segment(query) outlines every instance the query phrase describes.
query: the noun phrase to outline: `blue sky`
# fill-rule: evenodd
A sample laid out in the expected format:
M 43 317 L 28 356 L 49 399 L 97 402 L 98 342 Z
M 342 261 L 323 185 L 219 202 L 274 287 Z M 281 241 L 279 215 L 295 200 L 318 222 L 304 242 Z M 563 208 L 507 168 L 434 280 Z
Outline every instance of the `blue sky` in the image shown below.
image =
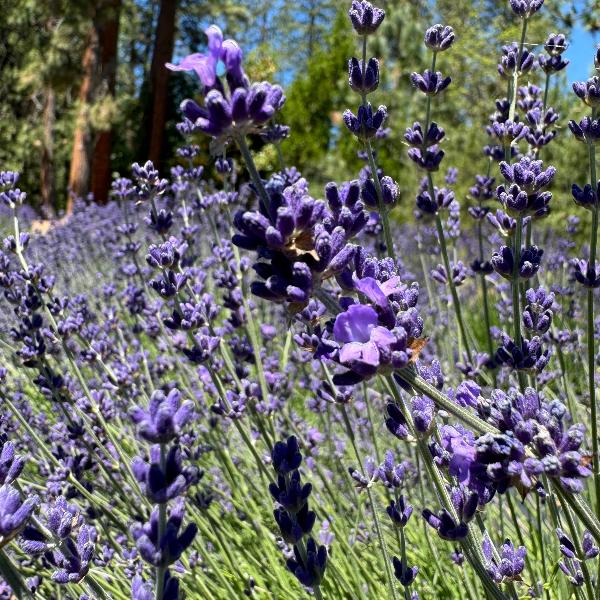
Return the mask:
M 569 84 L 577 80 L 587 79 L 591 74 L 595 50 L 600 40 L 599 36 L 594 36 L 588 32 L 578 23 L 570 34 L 569 47 L 564 55 L 571 61 L 567 68 L 567 76 Z

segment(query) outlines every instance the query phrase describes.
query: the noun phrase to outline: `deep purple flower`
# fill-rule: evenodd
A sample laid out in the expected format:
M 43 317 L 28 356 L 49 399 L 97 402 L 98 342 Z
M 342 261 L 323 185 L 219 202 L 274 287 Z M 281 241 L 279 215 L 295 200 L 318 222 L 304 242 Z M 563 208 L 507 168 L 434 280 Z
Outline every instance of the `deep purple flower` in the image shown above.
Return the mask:
M 20 492 L 9 484 L 3 484 L 0 488 L 0 547 L 5 545 L 12 539 L 21 532 L 27 523 L 38 503 L 37 497 L 29 497 L 23 501 Z
M 410 77 L 412 85 L 428 96 L 434 96 L 445 90 L 451 82 L 451 77 L 443 77 L 442 72 L 434 72 L 427 70 L 422 74 L 413 72 Z
M 568 123 L 569 128 L 577 140 L 588 144 L 590 143 L 595 144 L 600 143 L 600 119 L 593 119 L 587 115 L 577 123 L 577 122 L 571 119 Z
M 529 279 L 537 273 L 540 267 L 543 250 L 536 246 L 532 246 L 527 248 L 522 248 L 519 258 L 518 276 L 522 279 Z M 502 246 L 499 250 L 492 253 L 491 263 L 495 271 L 505 278 L 511 280 L 513 276 L 514 266 L 514 258 L 512 249 L 507 246 Z
M 557 34 L 553 33 L 548 36 L 544 45 L 544 48 L 547 53 L 552 56 L 559 56 L 565 52 L 568 47 L 565 35 L 561 33 Z
M 547 74 L 552 74 L 557 73 L 561 71 L 567 67 L 570 61 L 565 59 L 559 55 L 554 55 L 547 57 L 543 55 L 538 55 L 538 63 L 541 69 Z
M 326 567 L 327 559 L 327 548 L 323 545 L 317 546 L 313 538 L 309 536 L 306 546 L 306 560 L 303 559 L 302 555 L 296 546 L 294 546 L 294 558 L 287 561 L 287 567 L 303 585 L 310 587 L 320 584 L 323 578 Z
M 346 126 L 357 138 L 363 141 L 369 140 L 376 136 L 378 130 L 381 128 L 387 117 L 387 108 L 381 104 L 374 113 L 370 102 L 365 105 L 361 105 L 358 109 L 357 116 L 350 110 L 343 111 L 343 119 Z
M 407 524 L 413 511 L 413 506 L 407 503 L 403 495 L 400 495 L 397 503 L 393 499 L 386 508 L 389 517 L 396 526 L 405 527 Z
M 528 289 L 525 295 L 527 303 L 523 311 L 523 323 L 525 328 L 538 334 L 543 334 L 547 332 L 551 325 L 553 316 L 552 307 L 554 303 L 554 293 L 548 293 L 543 287 L 536 289 Z
M 577 282 L 589 288 L 600 288 L 600 265 L 597 263 L 594 267 L 587 261 L 583 259 L 573 259 L 570 261 L 573 276 Z
M 434 172 L 438 170 L 441 162 L 445 154 L 437 145 L 431 146 L 424 149 L 413 147 L 409 148 L 407 153 L 410 159 L 420 168 L 429 172 Z
M 178 65 L 167 63 L 166 67 L 173 71 L 194 71 L 206 89 L 213 88 L 217 82 L 217 66 L 220 61 L 224 64 L 228 80 L 232 82 L 232 89 L 245 85 L 247 81 L 241 65 L 242 59 L 242 52 L 237 43 L 230 39 L 223 41 L 223 34 L 217 25 L 211 25 L 205 31 L 208 41 L 208 53 L 204 54 L 200 53 L 191 54 L 182 59 Z
M 536 374 L 541 372 L 547 365 L 549 361 L 549 351 L 543 349 L 541 337 L 535 336 L 528 340 L 523 338 L 519 347 L 508 335 L 504 334 L 502 340 L 502 346 L 496 351 L 496 360 L 499 364 L 503 364 L 515 369 Z
M 366 70 L 363 63 L 353 56 L 349 61 L 348 65 L 349 77 L 349 84 L 352 89 L 357 92 L 366 94 L 375 91 L 379 84 L 379 61 L 375 58 L 370 58 L 367 63 Z
M 511 8 L 516 15 L 522 18 L 527 19 L 530 17 L 540 9 L 544 2 L 544 0 L 509 0 Z
M 456 541 L 464 539 L 468 533 L 468 525 L 462 522 L 457 523 L 449 512 L 445 508 L 436 515 L 428 509 L 423 509 L 422 514 L 429 525 L 436 530 L 441 538 L 448 541 Z
M 424 38 L 426 46 L 435 52 L 441 52 L 447 50 L 453 44 L 455 37 L 454 30 L 449 26 L 445 26 L 441 24 L 436 24 L 426 30 Z
M 516 68 L 520 76 L 532 70 L 535 66 L 535 56 L 524 47 L 520 57 L 519 65 L 517 67 L 517 62 L 519 55 L 519 45 L 514 41 L 513 43 L 502 47 L 502 52 L 501 61 L 498 67 L 498 72 L 503 79 L 512 79 Z
M 173 389 L 166 395 L 160 390 L 155 391 L 151 397 L 149 406 L 147 410 L 139 406 L 134 407 L 131 411 L 131 418 L 138 426 L 138 433 L 142 438 L 151 443 L 168 443 L 177 437 L 185 425 L 191 421 L 193 409 L 193 403 L 189 400 L 182 403 L 180 391 Z
M 600 181 L 598 181 L 597 185 L 594 189 L 588 182 L 584 185 L 583 189 L 576 184 L 572 184 L 572 195 L 576 204 L 588 210 L 593 211 L 598 205 L 600 194 Z
M 575 82 L 571 85 L 576 96 L 580 98 L 585 104 L 593 108 L 594 107 L 600 106 L 600 76 L 596 75 L 584 82 L 582 81 Z
M 374 33 L 381 24 L 385 16 L 385 12 L 371 3 L 365 0 L 352 0 L 352 4 L 348 13 L 355 31 L 360 35 L 368 35 Z
M 132 534 L 141 557 L 148 563 L 156 567 L 160 566 L 165 567 L 177 561 L 193 541 L 197 532 L 197 526 L 193 523 L 189 524 L 181 531 L 185 511 L 183 498 L 179 500 L 171 506 L 162 538 L 159 533 L 159 519 L 158 508 L 154 509 L 149 522 L 142 524 L 137 524 L 132 527 Z
M 425 136 L 424 136 L 420 122 L 414 122 L 411 128 L 407 128 L 405 133 L 404 138 L 411 146 L 419 147 L 420 148 L 424 146 L 427 147 L 439 144 L 445 135 L 444 130 L 435 122 L 431 122 L 431 123 Z
M 392 561 L 394 569 L 394 574 L 396 578 L 401 584 L 405 588 L 411 585 L 414 581 L 419 571 L 418 566 L 409 567 L 409 566 L 405 564 L 404 560 L 401 560 L 395 556 L 393 556 Z

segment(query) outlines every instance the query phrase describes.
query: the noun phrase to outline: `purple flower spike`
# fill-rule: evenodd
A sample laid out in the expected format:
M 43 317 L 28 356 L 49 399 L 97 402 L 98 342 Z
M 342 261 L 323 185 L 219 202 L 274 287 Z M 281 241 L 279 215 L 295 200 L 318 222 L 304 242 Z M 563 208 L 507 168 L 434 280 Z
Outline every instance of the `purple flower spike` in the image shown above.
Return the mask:
M 365 0 L 353 0 L 351 7 L 348 13 L 354 29 L 359 35 L 368 35 L 373 33 L 378 29 L 385 17 L 385 12 L 371 3 Z
M 593 211 L 598 206 L 600 195 L 600 180 L 594 188 L 589 184 L 587 182 L 582 189 L 576 184 L 572 184 L 572 194 L 576 204 L 588 210 Z
M 5 545 L 12 539 L 21 532 L 32 514 L 38 502 L 36 497 L 30 497 L 23 501 L 18 490 L 7 484 L 0 486 L 0 547 Z
M 147 441 L 154 444 L 167 443 L 173 440 L 180 434 L 183 427 L 191 421 L 193 412 L 193 405 L 192 401 L 181 402 L 181 394 L 177 389 L 173 389 L 166 395 L 159 389 L 152 394 L 148 410 L 139 407 L 134 407 L 131 412 L 131 418 L 138 426 L 138 434 Z
M 406 503 L 404 496 L 400 495 L 397 503 L 393 499 L 386 509 L 389 517 L 396 526 L 402 527 L 406 526 L 412 514 L 413 510 L 412 505 Z
M 600 265 L 596 264 L 594 268 L 588 261 L 581 259 L 571 259 L 572 275 L 577 282 L 586 287 L 594 289 L 600 287 Z
M 417 575 L 419 570 L 417 566 L 410 567 L 402 560 L 401 560 L 394 555 L 392 559 L 394 570 L 394 574 L 397 580 L 400 582 L 403 587 L 407 587 L 411 585 L 414 581 Z
M 600 106 L 600 76 L 597 75 L 584 82 L 580 81 L 573 83 L 572 87 L 575 95 L 583 101 L 587 105 L 593 108 L 599 106 Z
M 242 58 L 242 52 L 237 43 L 230 39 L 223 41 L 223 34 L 217 25 L 211 25 L 205 31 L 208 41 L 208 50 L 207 54 L 197 53 L 186 56 L 179 64 L 167 63 L 166 67 L 173 71 L 194 71 L 206 89 L 211 89 L 217 85 L 217 66 L 220 60 L 225 66 L 227 78 L 233 84 L 231 89 L 248 84 L 241 66 Z
M 449 541 L 456 541 L 464 539 L 468 533 L 468 525 L 462 522 L 457 523 L 446 509 L 441 510 L 437 515 L 428 509 L 424 509 L 422 515 L 429 525 L 437 531 L 440 538 Z
M 454 30 L 449 26 L 445 26 L 441 24 L 436 24 L 426 30 L 424 38 L 426 46 L 435 52 L 441 52 L 450 48 L 454 41 L 455 37 Z
M 378 130 L 381 128 L 387 117 L 387 108 L 381 104 L 375 112 L 369 102 L 366 106 L 360 105 L 356 116 L 352 111 L 348 110 L 344 111 L 343 115 L 343 119 L 346 126 L 357 138 L 363 141 L 369 140 L 376 136 Z
M 545 0 L 509 0 L 510 5 L 514 13 L 518 16 L 522 18 L 527 19 L 535 13 L 540 10 Z
M 446 77 L 444 78 L 441 72 L 434 72 L 427 70 L 422 74 L 413 72 L 410 77 L 412 85 L 428 96 L 434 96 L 445 90 L 451 82 L 451 77 Z
M 365 68 L 364 64 L 354 57 L 349 60 L 348 66 L 349 72 L 349 84 L 352 89 L 359 93 L 370 93 L 376 90 L 379 84 L 379 61 L 375 58 L 370 58 Z

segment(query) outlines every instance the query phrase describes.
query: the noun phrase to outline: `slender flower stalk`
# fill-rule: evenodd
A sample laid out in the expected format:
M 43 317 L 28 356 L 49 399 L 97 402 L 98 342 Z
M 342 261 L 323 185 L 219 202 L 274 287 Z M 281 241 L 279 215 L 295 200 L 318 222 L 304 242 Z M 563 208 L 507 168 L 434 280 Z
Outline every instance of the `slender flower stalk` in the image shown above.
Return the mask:
M 600 462 L 597 415 L 598 403 L 595 379 L 596 375 L 596 360 L 594 314 L 594 290 L 590 286 L 587 290 L 587 317 L 586 321 L 587 339 L 587 353 L 588 383 L 591 413 L 591 426 L 594 481 L 596 504 L 596 514 L 600 516 Z M 596 269 L 596 257 L 600 204 L 597 200 L 592 211 L 592 221 L 590 237 L 589 267 L 593 273 Z M 597 185 L 596 159 L 595 144 L 588 142 L 590 177 L 590 184 L 592 188 Z M 595 109 L 592 109 L 592 119 L 595 119 Z

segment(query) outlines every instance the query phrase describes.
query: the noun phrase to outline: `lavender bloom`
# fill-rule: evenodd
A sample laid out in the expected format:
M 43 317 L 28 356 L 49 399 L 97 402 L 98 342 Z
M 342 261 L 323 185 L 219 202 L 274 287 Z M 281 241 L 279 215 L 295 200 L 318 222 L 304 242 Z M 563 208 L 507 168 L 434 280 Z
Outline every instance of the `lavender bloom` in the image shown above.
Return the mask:
M 391 500 L 390 504 L 386 507 L 386 511 L 391 520 L 394 525 L 402 528 L 406 526 L 413 512 L 413 506 L 406 503 L 404 496 L 400 495 L 398 502 Z
M 600 119 L 593 119 L 587 116 L 578 122 L 571 120 L 567 123 L 576 140 L 587 144 L 595 144 L 600 143 Z
M 0 484 L 12 484 L 18 477 L 22 471 L 25 464 L 24 458 L 16 454 L 13 442 L 7 441 L 7 436 L 3 433 L 0 437 L 0 445 L 1 449 L 0 454 Z
M 52 580 L 60 584 L 77 583 L 83 579 L 88 573 L 94 554 L 96 538 L 96 530 L 84 524 L 80 528 L 77 537 L 76 544 L 70 537 L 66 540 L 65 545 L 68 550 L 67 552 L 59 551 L 54 551 L 53 561 L 58 568 L 52 575 Z
M 407 128 L 405 133 L 404 138 L 410 145 L 419 148 L 433 146 L 439 144 L 445 135 L 444 131 L 436 122 L 432 122 L 429 126 L 428 130 L 424 136 L 420 122 L 414 122 L 411 128 Z
M 568 47 L 565 35 L 561 33 L 557 34 L 554 33 L 549 35 L 545 42 L 544 47 L 545 51 L 551 56 L 559 56 L 565 52 Z
M 504 162 L 500 162 L 500 170 L 507 182 L 517 185 L 529 194 L 537 192 L 549 185 L 554 177 L 556 170 L 552 165 L 544 170 L 542 160 L 534 160 L 527 156 L 523 156 L 518 163 L 511 164 Z
M 538 63 L 541 69 L 547 74 L 552 74 L 557 73 L 561 71 L 567 67 L 570 62 L 569 60 L 565 60 L 562 56 L 557 55 L 553 55 L 549 57 L 542 55 L 538 55 Z
M 529 279 L 537 273 L 540 267 L 543 250 L 536 246 L 532 246 L 527 248 L 523 248 L 520 254 L 519 260 L 518 275 L 520 279 Z M 508 280 L 512 279 L 514 267 L 514 259 L 512 249 L 506 246 L 502 246 L 499 251 L 496 251 L 492 254 L 491 263 L 495 271 Z
M 138 434 L 147 441 L 154 444 L 167 443 L 173 440 L 180 434 L 181 430 L 192 418 L 193 403 L 189 401 L 181 402 L 181 394 L 177 389 L 173 389 L 166 395 L 159 389 L 152 394 L 148 410 L 138 406 L 131 409 L 131 418 L 138 426 Z
M 434 96 L 445 90 L 451 82 L 451 77 L 446 77 L 444 78 L 441 72 L 434 72 L 427 70 L 422 74 L 413 72 L 410 77 L 411 82 L 413 86 L 428 96 Z
M 456 263 L 451 263 L 451 274 L 454 285 L 458 287 L 465 281 L 467 273 L 466 268 L 461 260 Z M 444 265 L 439 264 L 431 270 L 431 277 L 440 284 L 447 285 L 448 283 L 448 277 Z
M 554 303 L 554 293 L 548 293 L 543 287 L 536 290 L 532 289 L 528 289 L 525 295 L 527 303 L 523 312 L 523 323 L 525 328 L 538 334 L 543 334 L 548 331 L 552 322 L 553 313 L 551 309 Z
M 0 547 L 5 545 L 21 532 L 27 523 L 38 503 L 37 497 L 30 497 L 23 501 L 18 490 L 8 484 L 3 484 L 0 488 Z
M 323 578 L 326 567 L 327 559 L 327 548 L 323 545 L 318 546 L 312 537 L 309 537 L 306 545 L 306 560 L 304 560 L 297 546 L 294 546 L 294 558 L 287 561 L 287 567 L 304 586 L 313 587 L 320 584 Z
M 419 571 L 418 566 L 409 567 L 405 564 L 404 560 L 400 560 L 395 555 L 392 559 L 394 570 L 394 574 L 396 578 L 401 584 L 403 587 L 407 587 L 411 585 L 414 581 Z
M 387 108 L 381 104 L 374 113 L 370 102 L 365 105 L 360 105 L 356 116 L 349 108 L 343 114 L 343 119 L 346 126 L 359 140 L 366 141 L 371 139 L 376 136 L 378 130 L 380 129 L 387 118 Z
M 167 452 L 163 468 L 160 462 L 160 449 L 159 445 L 153 445 L 150 452 L 150 465 L 142 459 L 137 457 L 132 464 L 132 468 L 137 480 L 142 484 L 144 492 L 153 503 L 162 504 L 183 494 L 194 484 L 198 481 L 198 469 L 191 466 L 183 467 L 181 451 L 178 446 L 172 446 Z
M 486 567 L 491 577 L 498 583 L 510 581 L 519 580 L 525 566 L 526 549 L 523 545 L 515 548 L 513 543 L 508 539 L 502 544 L 500 556 L 500 564 L 497 563 L 493 553 L 493 546 L 489 537 L 486 533 L 482 545 L 483 554 L 486 560 Z
M 353 27 L 357 34 L 362 35 L 368 35 L 374 33 L 380 26 L 385 16 L 385 12 L 381 9 L 377 7 L 365 0 L 352 0 L 352 4 L 348 13 Z
M 388 416 L 387 417 L 385 422 L 388 429 L 391 433 L 399 439 L 403 440 L 407 438 L 409 433 L 407 423 L 399 407 L 393 403 L 388 403 L 386 410 Z
M 323 577 L 326 566 L 327 550 L 325 545 L 318 546 L 310 535 L 316 519 L 315 513 L 309 509 L 308 500 L 312 490 L 312 484 L 302 484 L 299 470 L 302 460 L 302 456 L 299 450 L 297 439 L 293 435 L 284 442 L 280 441 L 275 444 L 272 453 L 272 464 L 277 474 L 277 483 L 270 484 L 269 489 L 272 496 L 279 506 L 273 513 L 285 542 L 294 545 L 294 558 L 287 559 L 287 567 L 302 584 L 309 586 L 319 585 Z M 306 553 L 301 552 L 298 544 L 305 536 L 309 536 L 306 545 Z
M 215 87 L 217 80 L 217 66 L 220 61 L 225 65 L 227 77 L 231 84 L 232 89 L 247 84 L 247 79 L 241 66 L 242 58 L 242 52 L 237 43 L 230 39 L 223 41 L 223 35 L 220 29 L 215 25 L 211 25 L 205 31 L 208 41 L 208 54 L 196 53 L 187 56 L 177 65 L 167 62 L 166 67 L 173 71 L 194 71 L 206 89 Z
M 575 95 L 583 101 L 587 105 L 593 108 L 599 106 L 600 106 L 600 76 L 595 76 L 584 82 L 580 81 L 573 83 L 572 87 Z
M 385 205 L 391 206 L 395 204 L 399 195 L 399 189 L 397 184 L 390 176 L 383 176 L 380 180 L 380 185 L 382 198 Z M 369 206 L 374 208 L 378 206 L 378 202 L 376 190 L 373 180 L 369 178 L 364 181 L 361 191 L 361 197 L 365 205 Z
M 390 355 L 393 347 L 397 342 L 396 336 L 387 328 L 378 325 L 378 316 L 376 311 L 369 306 L 353 304 L 346 311 L 337 315 L 334 327 L 334 336 L 337 341 L 343 344 L 339 357 L 341 364 L 346 365 L 359 375 L 368 376 L 376 372 L 381 363 L 382 355 Z
M 528 19 L 542 7 L 544 0 L 509 0 L 511 8 L 516 15 L 524 19 Z
M 434 187 L 434 195 L 433 199 L 428 191 L 423 191 L 417 196 L 416 200 L 417 208 L 423 213 L 428 216 L 435 216 L 443 208 L 449 208 L 455 198 L 454 192 L 451 189 Z
M 572 195 L 576 204 L 593 212 L 598 205 L 600 194 L 600 182 L 599 180 L 595 189 L 590 184 L 586 183 L 582 189 L 576 184 L 572 184 Z
M 585 560 L 590 560 L 596 558 L 600 553 L 600 548 L 594 543 L 594 539 L 590 532 L 586 530 L 583 535 L 582 542 L 582 549 L 584 554 Z
M 356 58 L 352 57 L 349 61 L 348 65 L 349 75 L 349 84 L 352 89 L 357 92 L 366 94 L 375 91 L 379 84 L 379 61 L 375 58 L 370 58 L 366 66 Z
M 525 48 L 523 48 L 518 66 L 517 63 L 519 55 L 519 45 L 515 42 L 502 47 L 502 55 L 500 64 L 498 66 L 498 72 L 503 79 L 512 79 L 516 69 L 520 76 L 532 70 L 535 66 L 535 56 Z
M 468 527 L 464 522 L 457 523 L 449 512 L 445 508 L 436 515 L 428 509 L 423 509 L 422 514 L 429 525 L 437 531 L 440 538 L 449 541 L 457 541 L 465 538 L 468 533 Z
M 219 90 L 214 89 L 208 92 L 205 98 L 205 107 L 200 107 L 191 100 L 185 100 L 181 108 L 186 117 L 193 121 L 194 129 L 202 132 L 215 139 L 215 151 L 219 150 L 236 133 L 244 135 L 260 131 L 261 126 L 268 122 L 282 107 L 285 101 L 285 97 L 280 86 L 266 82 L 252 84 L 249 88 L 237 87 L 230 98 L 225 97 Z
M 586 287 L 594 289 L 600 287 L 600 265 L 595 265 L 595 269 L 588 261 L 581 259 L 573 259 L 570 261 L 573 276 L 577 282 Z
M 408 153 L 409 158 L 420 168 L 429 172 L 434 172 L 438 170 L 441 162 L 445 154 L 443 150 L 440 150 L 438 146 L 434 145 L 435 146 L 430 146 L 424 149 L 413 147 L 409 148 Z
M 425 31 L 424 41 L 426 46 L 435 52 L 441 52 L 450 48 L 454 41 L 455 37 L 454 30 L 449 26 L 445 26 L 441 24 L 436 24 Z
M 188 524 L 181 532 L 184 514 L 184 499 L 179 499 L 170 509 L 163 535 L 159 538 L 159 520 L 158 509 L 153 510 L 150 521 L 142 525 L 138 524 L 132 527 L 132 534 L 141 557 L 148 563 L 156 567 L 165 567 L 177 561 L 194 540 L 197 532 L 197 526 L 193 523 Z
M 513 340 L 504 333 L 502 340 L 503 344 L 496 352 L 496 361 L 500 364 L 504 364 L 514 369 L 528 372 L 537 373 L 541 372 L 547 365 L 549 361 L 549 351 L 542 348 L 542 340 L 537 336 L 532 337 L 531 340 L 523 339 L 518 347 Z
M 524 123 L 507 120 L 503 122 L 493 122 L 487 129 L 488 135 L 497 138 L 502 145 L 508 145 L 513 144 L 524 138 L 529 132 L 529 128 Z

